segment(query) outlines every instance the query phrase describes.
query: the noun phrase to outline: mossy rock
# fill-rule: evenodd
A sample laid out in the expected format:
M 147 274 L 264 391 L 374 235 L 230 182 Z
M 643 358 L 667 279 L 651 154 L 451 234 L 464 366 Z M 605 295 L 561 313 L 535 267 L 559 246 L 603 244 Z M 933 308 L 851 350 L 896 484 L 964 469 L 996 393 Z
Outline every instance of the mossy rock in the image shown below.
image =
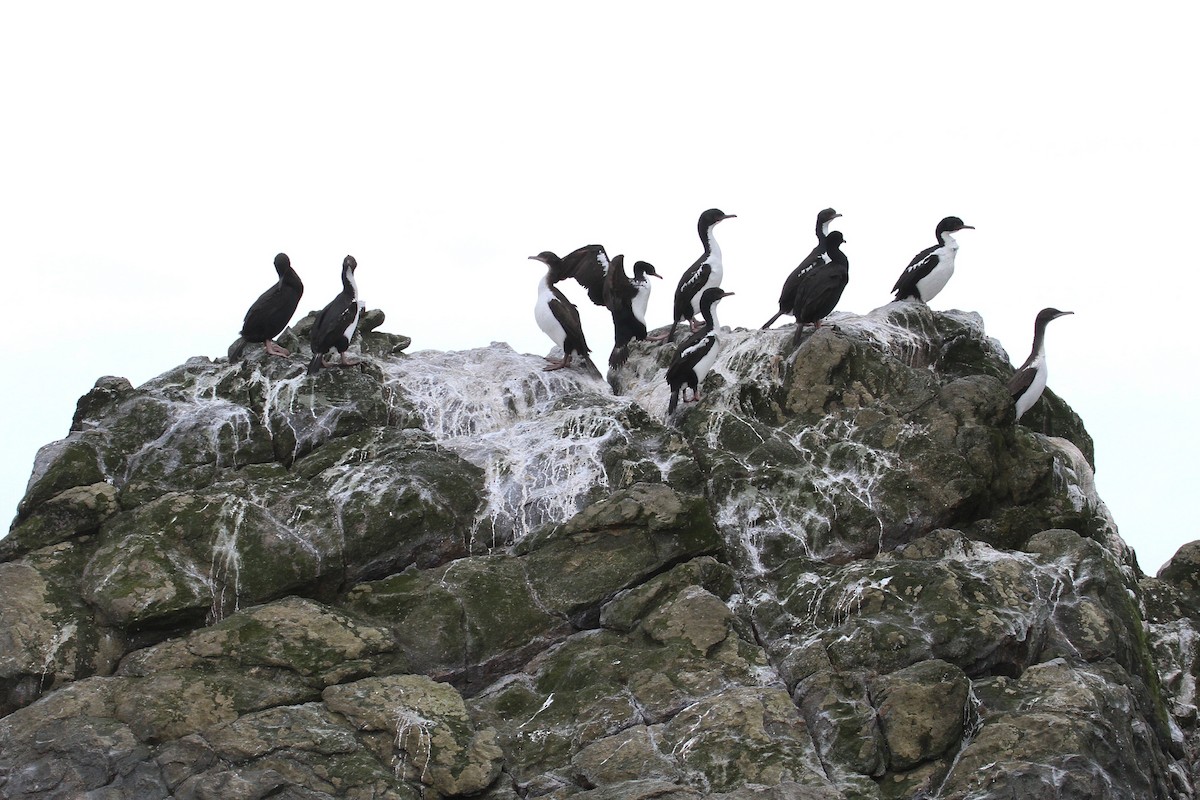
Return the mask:
M 414 565 L 426 569 L 469 554 L 471 545 L 471 527 L 477 516 L 483 493 L 482 471 L 449 450 L 436 447 L 426 434 L 415 431 L 380 431 L 366 447 L 360 435 L 353 440 L 350 451 L 343 451 L 334 464 L 313 478 L 313 484 L 329 497 L 335 508 L 336 524 L 342 536 L 341 557 L 351 566 L 348 580 L 357 582 L 381 577 Z M 357 454 L 348 460 L 345 453 Z
M 115 717 L 130 726 L 139 739 L 150 744 L 157 744 L 200 732 L 218 724 L 231 722 L 244 713 L 282 705 L 291 705 L 316 699 L 318 692 L 302 681 L 282 674 L 272 674 L 267 676 L 247 675 L 239 671 L 170 670 L 153 674 L 143 678 L 114 678 Z
M 106 475 L 100 465 L 101 457 L 96 445 L 97 437 L 89 435 L 77 434 L 68 438 L 42 447 L 37 454 L 33 473 L 24 496 L 18 503 L 17 522 L 27 519 L 36 507 L 69 489 L 103 483 Z
M 1057 796 L 1079 800 L 1097 797 L 1172 797 L 1162 765 L 1164 758 L 1151 730 L 1145 725 L 1108 725 L 1113 710 L 1133 711 L 1135 703 L 1125 684 L 1129 676 L 1116 664 L 1070 664 L 1060 659 L 1032 666 L 1020 679 L 1002 679 L 974 684 L 985 712 L 978 731 L 962 751 L 941 788 L 947 796 L 978 796 L 983 797 L 1030 796 L 1053 784 Z
M 660 576 L 654 577 L 642 585 L 623 591 L 603 607 L 600 618 L 601 625 L 610 629 L 623 632 L 632 631 L 654 610 L 675 597 L 684 589 L 690 586 L 702 587 L 722 600 L 728 601 L 735 589 L 734 571 L 711 556 L 703 556 L 681 564 Z
M 765 599 L 752 613 L 776 658 L 785 659 L 803 637 L 814 636 L 823 641 L 833 668 L 840 670 L 870 669 L 886 674 L 926 659 L 929 654 L 955 664 L 970 675 L 999 673 L 1018 674 L 1036 659 L 1048 633 L 1049 615 L 1040 600 L 1054 588 L 1054 573 L 1033 568 L 1031 561 L 1019 559 L 980 560 L 977 564 L 951 561 L 852 564 L 840 569 L 805 560 L 790 562 L 770 577 L 773 584 L 792 587 L 781 606 Z
M 328 524 L 333 515 L 326 501 L 303 482 L 288 479 L 251 485 L 240 483 L 217 485 L 205 493 L 173 494 L 111 518 L 102 527 L 95 552 L 83 575 L 82 593 L 107 623 L 126 629 L 187 627 L 206 618 L 220 619 L 239 608 L 301 590 L 318 592 L 324 583 L 340 580 L 343 568 L 341 536 Z
M 345 598 L 345 607 L 357 615 L 390 627 L 397 643 L 396 671 L 425 673 L 449 679 L 465 690 L 475 691 L 543 649 L 547 642 L 562 638 L 571 630 L 562 617 L 547 612 L 530 593 L 521 560 L 504 555 L 467 557 L 430 571 L 407 570 L 403 573 L 354 587 Z
M 793 696 L 823 763 L 835 770 L 866 776 L 881 776 L 887 768 L 888 752 L 886 741 L 879 725 L 878 715 L 872 704 L 868 686 L 868 673 L 850 670 L 840 672 L 829 669 L 823 669 L 807 676 L 797 684 Z
M 669 566 L 698 556 L 717 552 L 722 545 L 702 498 L 679 496 L 661 484 L 638 484 L 586 509 L 566 523 L 524 541 L 519 551 L 525 554 L 526 576 L 540 604 L 554 612 L 566 615 L 578 628 L 598 625 L 600 606 L 621 590 L 635 585 Z
M 967 703 L 971 683 L 962 670 L 944 661 L 930 660 L 894 672 L 875 680 L 871 688 L 871 698 L 878 708 L 879 726 L 887 745 L 891 771 L 904 771 L 941 757 L 962 739 L 965 721 L 969 716 Z
M 117 490 L 106 481 L 95 484 L 70 488 L 48 499 L 33 509 L 25 519 L 14 524 L 7 537 L 0 541 L 0 560 L 11 558 L 97 530 L 104 521 L 119 511 Z
M 331 710 L 345 716 L 359 729 L 388 732 L 400 754 L 396 768 L 409 780 L 422 783 L 443 795 L 471 795 L 486 789 L 500 774 L 502 753 L 495 743 L 495 730 L 476 726 L 469 715 L 461 697 L 449 686 L 435 682 L 424 676 L 407 675 L 368 679 L 327 688 L 323 694 L 324 703 Z
M 133 653 L 122 662 L 119 675 L 142 677 L 169 670 L 197 670 L 287 671 L 295 674 L 309 684 L 319 688 L 373 671 L 397 647 L 388 629 L 367 624 L 340 611 L 310 600 L 291 597 L 241 611 L 211 626 L 194 631 L 187 635 Z

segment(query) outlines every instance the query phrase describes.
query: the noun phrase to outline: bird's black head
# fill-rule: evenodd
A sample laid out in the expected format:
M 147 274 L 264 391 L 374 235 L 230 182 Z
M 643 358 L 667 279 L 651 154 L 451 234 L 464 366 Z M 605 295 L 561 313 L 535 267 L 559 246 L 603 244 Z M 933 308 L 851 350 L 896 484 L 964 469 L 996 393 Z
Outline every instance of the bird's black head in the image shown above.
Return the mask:
M 528 257 L 532 260 L 538 261 L 546 265 L 548 269 L 547 278 L 548 283 L 553 284 L 570 277 L 571 270 L 571 266 L 569 262 L 550 251 L 544 251 L 534 256 Z
M 727 214 L 716 208 L 710 208 L 702 213 L 698 222 L 698 228 L 703 238 L 709 228 L 725 219 L 736 217 L 734 214 Z
M 284 253 L 280 253 L 275 256 L 274 265 L 277 271 L 290 268 L 290 258 Z
M 955 216 L 950 216 L 941 220 L 938 225 L 936 231 L 936 235 L 939 239 L 943 233 L 951 233 L 965 229 L 974 229 L 975 226 L 967 225 L 959 218 Z
M 836 248 L 841 246 L 845 241 L 843 233 L 835 230 L 830 232 L 826 240 L 826 246 L 830 248 Z
M 834 219 L 843 216 L 832 208 L 826 208 L 819 212 L 817 219 L 817 224 L 820 226 L 824 225 L 830 222 Z
M 344 258 L 343 265 L 343 271 L 349 270 L 350 272 L 354 272 L 358 266 L 356 260 L 352 255 L 348 255 Z
M 539 261 L 549 267 L 553 267 L 561 263 L 561 259 L 556 254 L 551 251 L 543 251 L 538 254 L 528 258 L 531 260 Z
M 706 289 L 701 298 L 701 307 L 711 307 L 725 297 L 732 296 L 735 292 L 728 292 L 718 287 Z
M 661 275 L 657 273 L 653 265 L 644 261 L 637 261 L 634 265 L 634 273 L 636 278 L 641 278 L 646 275 L 650 275 L 662 279 Z
M 1070 311 L 1062 311 L 1052 307 L 1048 307 L 1041 310 L 1038 314 L 1036 320 L 1036 324 L 1043 326 L 1049 322 L 1059 317 L 1074 314 Z

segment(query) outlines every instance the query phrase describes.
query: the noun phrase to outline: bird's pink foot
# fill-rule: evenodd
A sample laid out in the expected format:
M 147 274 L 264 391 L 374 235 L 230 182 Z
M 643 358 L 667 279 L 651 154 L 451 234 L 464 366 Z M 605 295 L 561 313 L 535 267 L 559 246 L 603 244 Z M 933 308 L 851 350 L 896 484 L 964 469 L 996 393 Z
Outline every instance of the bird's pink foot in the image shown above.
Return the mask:
M 283 357 L 290 357 L 290 351 L 284 348 L 271 339 L 264 340 L 264 346 L 265 350 L 268 354 Z

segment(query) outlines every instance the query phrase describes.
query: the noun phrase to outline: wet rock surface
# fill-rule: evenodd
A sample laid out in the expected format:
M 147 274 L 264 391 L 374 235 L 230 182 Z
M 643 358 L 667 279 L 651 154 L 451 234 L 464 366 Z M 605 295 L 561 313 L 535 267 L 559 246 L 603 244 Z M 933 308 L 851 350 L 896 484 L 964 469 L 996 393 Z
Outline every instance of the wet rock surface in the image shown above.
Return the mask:
M 408 337 L 382 332 L 383 312 L 370 312 L 356 345 L 362 364 L 305 376 L 302 320 L 281 338 L 295 358 L 193 359 L 140 387 L 106 376 L 80 401 L 67 438 L 42 448 L 9 535 L 0 542 L 0 797 L 569 798 L 778 800 L 852 798 L 1188 798 L 1195 797 L 1200 550 L 1189 544 L 1154 578 L 1142 575 L 1092 484 L 1092 441 L 1074 412 L 1050 392 L 1017 424 L 1003 384 L 1012 366 L 976 316 L 899 302 L 863 316 L 839 315 L 795 347 L 791 331 L 731 331 L 697 402 L 668 422 L 665 371 L 673 347 L 633 342 L 628 366 L 605 382 L 572 370 L 543 373 L 542 360 L 499 345 L 458 353 L 408 352 Z

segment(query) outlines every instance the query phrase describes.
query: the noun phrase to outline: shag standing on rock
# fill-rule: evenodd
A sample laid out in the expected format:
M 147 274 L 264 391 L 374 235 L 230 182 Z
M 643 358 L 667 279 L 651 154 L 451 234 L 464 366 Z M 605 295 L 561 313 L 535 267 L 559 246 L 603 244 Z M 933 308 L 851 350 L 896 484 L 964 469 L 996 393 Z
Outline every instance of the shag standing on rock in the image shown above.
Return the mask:
M 340 355 L 340 366 L 353 366 L 359 362 L 347 361 L 346 353 L 355 332 L 361 312 L 361 308 L 355 276 L 357 261 L 348 254 L 342 264 L 342 291 L 318 314 L 311 330 L 310 343 L 314 356 L 308 367 L 308 374 L 313 376 L 320 368 L 333 366 L 325 357 L 330 349 L 336 349 Z
M 833 231 L 827 237 L 825 251 L 818 258 L 818 263 L 802 276 L 797 284 L 792 312 L 796 319 L 795 343 L 800 344 L 803 329 L 806 324 L 813 324 L 819 328 L 823 319 L 834 310 L 848 282 L 848 260 L 839 247 L 845 242 L 841 231 Z
M 958 245 L 951 234 L 964 229 L 975 229 L 967 225 L 958 217 L 950 216 L 941 220 L 936 229 L 937 244 L 922 251 L 915 256 L 893 286 L 896 300 L 915 298 L 927 303 L 942 290 L 954 272 L 954 263 Z
M 704 320 L 704 327 L 695 333 L 681 345 L 665 375 L 672 392 L 667 414 L 675 413 L 681 390 L 684 394 L 684 403 L 700 401 L 699 386 L 707 375 L 720 351 L 719 326 L 716 317 L 715 305 L 723 298 L 735 294 L 718 288 L 710 288 L 705 291 L 701 298 L 701 310 Z M 685 386 L 692 389 L 692 398 L 688 401 Z
M 624 271 L 624 255 L 617 255 L 611 260 L 604 283 L 604 293 L 605 301 L 612 315 L 614 327 L 614 346 L 609 359 L 609 367 L 620 368 L 628 360 L 628 344 L 633 338 L 641 341 L 647 339 L 647 329 L 645 319 L 651 288 L 648 276 L 662 279 L 652 265 L 640 260 L 634 263 L 634 276 L 632 281 Z
M 721 220 L 737 217 L 714 208 L 704 211 L 698 221 L 698 233 L 704 246 L 704 254 L 682 274 L 674 296 L 673 321 L 669 331 L 664 337 L 655 337 L 655 341 L 671 340 L 680 321 L 689 320 L 692 332 L 699 328 L 694 319 L 701 311 L 701 298 L 707 289 L 719 287 L 723 277 L 722 253 L 714 237 L 713 229 Z
M 778 312 L 763 325 L 762 329 L 768 329 L 781 315 L 793 313 L 796 301 L 796 290 L 801 278 L 822 261 L 821 257 L 824 252 L 826 240 L 829 234 L 829 227 L 833 219 L 843 216 L 831 208 L 827 208 L 818 213 L 816 224 L 816 234 L 818 243 L 805 259 L 789 274 L 783 285 L 778 303 Z
M 529 259 L 542 262 L 548 267 L 538 286 L 538 297 L 535 307 L 535 318 L 539 326 L 564 353 L 560 362 L 547 357 L 548 365 L 543 369 L 550 371 L 570 366 L 573 354 L 578 354 L 595 371 L 589 357 L 590 350 L 585 339 L 578 310 L 554 284 L 573 274 L 572 266 L 552 252 L 544 251 Z
M 562 258 L 564 277 L 573 277 L 586 290 L 590 300 L 596 305 L 605 307 L 604 285 L 610 262 L 604 247 L 598 244 L 593 244 L 576 249 Z
M 1045 329 L 1049 322 L 1059 317 L 1074 313 L 1053 308 L 1045 308 L 1038 313 L 1035 322 L 1033 343 L 1030 355 L 1009 381 L 1007 386 L 1016 404 L 1016 419 L 1019 420 L 1039 399 L 1047 384 L 1048 372 L 1045 357 L 1044 341 Z
M 272 340 L 286 327 L 295 311 L 302 296 L 304 287 L 296 272 L 292 269 L 289 257 L 283 253 L 278 253 L 274 260 L 275 269 L 279 277 L 278 282 L 262 294 L 247 311 L 239 338 L 230 348 L 228 354 L 230 362 L 240 358 L 247 343 L 262 343 L 268 354 L 289 357 L 291 353 Z

